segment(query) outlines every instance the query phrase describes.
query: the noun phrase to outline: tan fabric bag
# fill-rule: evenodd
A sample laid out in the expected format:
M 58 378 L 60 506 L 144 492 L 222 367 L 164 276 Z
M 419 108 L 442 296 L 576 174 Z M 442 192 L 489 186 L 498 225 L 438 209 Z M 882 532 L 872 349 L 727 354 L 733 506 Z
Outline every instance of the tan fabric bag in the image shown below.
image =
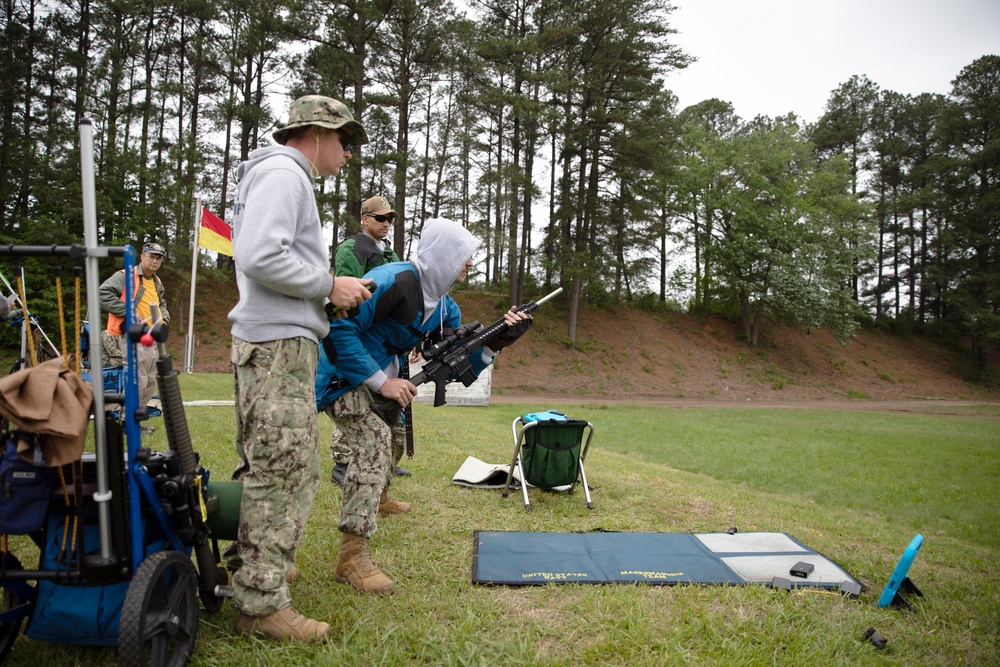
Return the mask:
M 63 358 L 55 358 L 37 366 L 19 371 L 0 379 L 0 414 L 20 429 L 37 435 L 41 444 L 45 466 L 58 466 L 79 460 L 83 452 L 93 400 L 93 386 L 71 370 L 63 369 Z M 32 445 L 25 441 L 18 441 L 18 454 L 30 463 Z

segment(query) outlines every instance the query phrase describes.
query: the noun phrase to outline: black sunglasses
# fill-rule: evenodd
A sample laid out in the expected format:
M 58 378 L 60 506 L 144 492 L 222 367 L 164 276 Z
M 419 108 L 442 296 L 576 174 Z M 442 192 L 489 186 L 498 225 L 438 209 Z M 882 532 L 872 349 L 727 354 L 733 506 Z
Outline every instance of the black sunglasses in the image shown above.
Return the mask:
M 344 152 L 351 152 L 355 145 L 352 137 L 343 133 L 338 133 L 339 141 L 341 145 Z
M 391 222 L 394 220 L 395 215 L 367 214 L 372 218 L 381 223 L 388 221 Z

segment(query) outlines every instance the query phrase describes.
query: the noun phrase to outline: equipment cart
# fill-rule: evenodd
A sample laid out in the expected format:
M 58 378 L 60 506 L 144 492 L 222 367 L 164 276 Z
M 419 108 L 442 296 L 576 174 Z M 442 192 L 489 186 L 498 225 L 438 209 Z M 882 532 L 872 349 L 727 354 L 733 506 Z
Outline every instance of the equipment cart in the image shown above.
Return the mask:
M 198 626 L 199 605 L 214 614 L 231 593 L 216 537 L 208 526 L 209 515 L 219 510 L 219 498 L 208 494 L 209 473 L 199 463 L 190 438 L 176 372 L 165 347 L 168 331 L 164 322 L 131 324 L 123 393 L 106 393 L 100 379 L 93 387 L 91 418 L 82 426 L 94 449 L 56 466 L 46 434 L 34 432 L 15 414 L 7 431 L 0 498 L 0 593 L 0 661 L 8 654 L 23 627 L 27 637 L 44 641 L 118 647 L 119 665 L 183 666 L 193 653 Z M 126 309 L 134 323 L 133 280 L 133 247 L 98 247 L 92 159 L 93 141 L 89 120 L 80 125 L 85 246 L 0 246 L 0 256 L 68 257 L 85 263 L 88 310 L 98 314 L 98 258 L 121 257 L 126 271 Z M 138 405 L 139 397 L 135 345 L 157 345 L 157 379 L 169 450 L 152 451 L 141 444 L 140 422 L 148 417 L 147 407 Z M 6 534 L 27 534 L 40 551 L 36 570 L 8 552 Z M 89 344 L 90 368 L 103 369 L 100 343 Z M 62 356 L 45 363 L 63 364 L 64 372 L 80 373 L 70 367 L 65 348 Z M 104 406 L 123 404 L 119 419 Z M 19 442 L 25 453 L 18 457 L 15 448 Z M 32 373 L 44 364 L 18 372 Z

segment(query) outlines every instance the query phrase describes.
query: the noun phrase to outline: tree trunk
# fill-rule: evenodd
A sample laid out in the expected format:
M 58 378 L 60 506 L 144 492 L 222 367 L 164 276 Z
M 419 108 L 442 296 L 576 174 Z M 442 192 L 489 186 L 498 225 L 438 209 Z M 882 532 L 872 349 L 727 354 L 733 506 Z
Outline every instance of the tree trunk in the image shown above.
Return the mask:
M 576 345 L 577 337 L 577 325 L 582 287 L 583 281 L 581 275 L 575 274 L 572 279 L 571 286 L 571 290 L 567 315 L 567 336 L 571 345 Z
M 741 318 L 741 322 L 743 330 L 744 338 L 748 345 L 752 345 L 753 332 L 752 328 L 751 311 L 751 307 L 748 293 L 742 289 L 739 292 L 739 298 Z

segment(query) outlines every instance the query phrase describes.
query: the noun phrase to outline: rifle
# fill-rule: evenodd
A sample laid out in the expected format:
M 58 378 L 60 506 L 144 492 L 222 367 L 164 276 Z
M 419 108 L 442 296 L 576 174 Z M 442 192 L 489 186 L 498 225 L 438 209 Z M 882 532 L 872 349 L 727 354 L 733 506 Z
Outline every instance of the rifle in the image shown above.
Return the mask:
M 477 379 L 469 360 L 471 354 L 492 342 L 508 331 L 510 326 L 502 317 L 483 328 L 477 320 L 461 327 L 434 344 L 425 344 L 421 353 L 426 362 L 421 372 L 411 378 L 410 383 L 418 386 L 430 381 L 435 383 L 434 407 L 445 405 L 446 384 L 454 377 L 468 387 Z M 542 304 L 564 291 L 560 287 L 537 301 L 523 305 L 514 311 L 520 313 L 532 313 Z

